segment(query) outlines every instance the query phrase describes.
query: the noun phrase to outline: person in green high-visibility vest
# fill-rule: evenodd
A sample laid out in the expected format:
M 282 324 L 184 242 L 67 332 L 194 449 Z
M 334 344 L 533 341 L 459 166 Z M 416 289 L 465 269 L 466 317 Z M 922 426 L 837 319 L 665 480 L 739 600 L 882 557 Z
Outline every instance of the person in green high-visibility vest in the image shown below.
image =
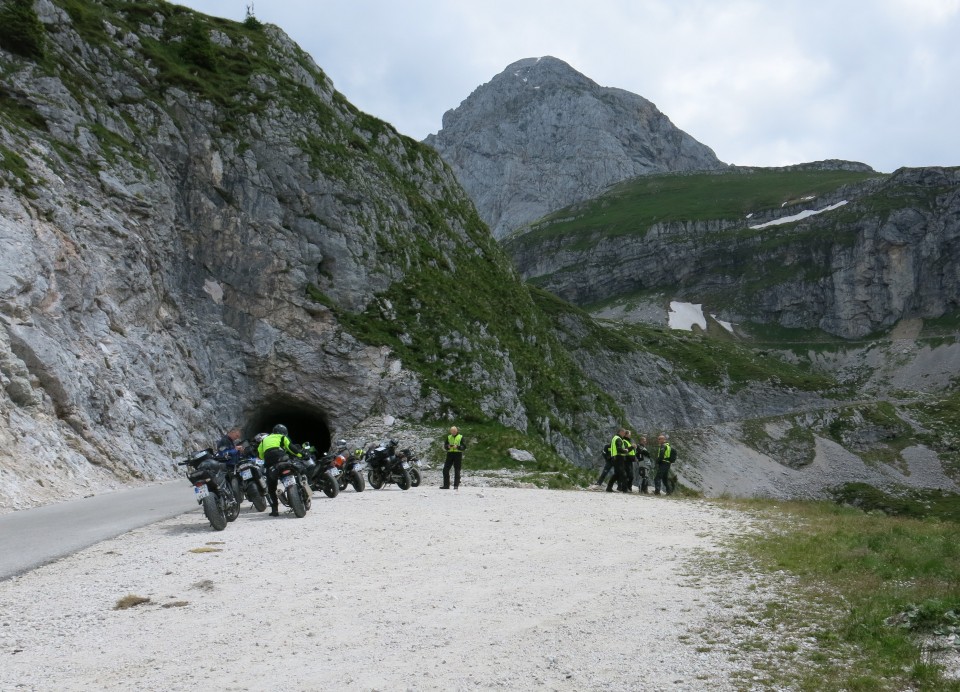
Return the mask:
M 452 466 L 454 473 L 454 480 L 453 489 L 458 489 L 460 484 L 463 453 L 466 446 L 462 435 L 456 426 L 450 428 L 444 443 L 444 447 L 446 451 L 446 457 L 443 469 L 443 483 L 441 489 L 450 489 L 450 471 Z

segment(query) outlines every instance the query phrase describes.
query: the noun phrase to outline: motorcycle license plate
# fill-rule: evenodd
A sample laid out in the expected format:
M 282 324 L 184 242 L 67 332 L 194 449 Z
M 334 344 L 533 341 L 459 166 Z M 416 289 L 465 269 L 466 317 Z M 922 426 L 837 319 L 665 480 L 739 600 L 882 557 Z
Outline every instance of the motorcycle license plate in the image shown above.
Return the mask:
M 296 479 L 291 475 L 286 475 L 281 478 L 281 483 L 283 484 L 284 488 L 288 488 L 296 484 Z
M 246 480 L 250 480 L 252 477 L 252 471 L 248 469 L 245 469 L 241 471 L 241 475 L 242 479 Z
M 335 468 L 334 468 L 330 470 L 331 475 L 335 477 L 340 475 L 340 470 Z
M 200 485 L 198 486 L 194 486 L 195 494 L 196 499 L 201 500 L 206 497 L 210 493 L 206 485 Z
M 410 467 L 410 464 L 407 462 L 402 462 L 402 468 L 407 469 L 411 468 Z

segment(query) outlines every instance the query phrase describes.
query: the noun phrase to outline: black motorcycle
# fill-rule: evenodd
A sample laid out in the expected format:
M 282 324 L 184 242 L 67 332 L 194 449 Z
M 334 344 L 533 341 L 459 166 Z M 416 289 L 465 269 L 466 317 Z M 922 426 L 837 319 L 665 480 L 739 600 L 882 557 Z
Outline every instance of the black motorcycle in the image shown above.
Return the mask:
M 396 483 L 401 490 L 408 490 L 411 486 L 411 479 L 409 471 L 410 463 L 399 458 L 396 453 L 398 442 L 392 439 L 390 441 L 368 449 L 364 456 L 364 460 L 369 469 L 367 479 L 374 489 L 381 489 L 387 483 Z
M 297 459 L 286 456 L 273 467 L 273 473 L 277 473 L 278 483 L 278 499 L 284 505 L 292 509 L 297 518 L 302 518 L 310 508 L 312 495 L 307 476 L 307 464 Z
M 224 530 L 228 522 L 234 521 L 239 514 L 239 503 L 234 496 L 226 478 L 225 465 L 216 459 L 212 449 L 204 449 L 193 453 L 185 460 L 177 464 L 188 466 L 187 477 L 193 486 L 196 498 L 212 528 L 218 531 Z
M 227 484 L 234 496 L 238 504 L 242 504 L 244 497 L 241 481 L 238 468 L 240 463 L 240 453 L 234 448 L 225 448 L 217 451 L 214 455 L 214 459 L 222 464 Z
M 422 468 L 422 463 L 420 459 L 414 455 L 410 449 L 406 448 L 401 450 L 396 454 L 401 461 L 405 461 L 410 465 L 408 470 L 411 481 L 411 487 L 417 487 L 421 484 L 422 476 L 421 470 Z
M 356 492 L 363 492 L 365 488 L 365 481 L 363 473 L 365 467 L 362 448 L 351 451 L 348 449 L 345 441 L 341 439 L 335 462 L 340 469 L 339 483 L 341 492 L 352 485 Z
M 256 457 L 242 457 L 236 469 L 243 495 L 246 499 L 250 501 L 258 512 L 266 511 L 268 491 L 263 460 Z
M 311 443 L 307 442 L 301 448 L 311 463 L 316 464 L 309 476 L 309 484 L 312 490 L 320 491 L 330 498 L 336 497 L 340 490 L 339 477 L 341 472 L 335 462 L 337 457 L 336 453 L 319 454 L 316 449 Z

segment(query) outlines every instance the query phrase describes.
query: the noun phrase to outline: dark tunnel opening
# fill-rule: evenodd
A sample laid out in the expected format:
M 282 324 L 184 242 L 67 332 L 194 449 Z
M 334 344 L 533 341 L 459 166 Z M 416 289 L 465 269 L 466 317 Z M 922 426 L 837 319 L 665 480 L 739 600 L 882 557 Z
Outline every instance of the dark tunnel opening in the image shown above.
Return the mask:
M 270 433 L 275 425 L 281 424 L 288 428 L 288 436 L 293 443 L 300 444 L 310 442 L 322 452 L 329 450 L 331 445 L 331 434 L 325 413 L 321 409 L 297 401 L 283 400 L 262 403 L 248 418 L 242 430 L 245 439 L 251 440 L 260 432 Z

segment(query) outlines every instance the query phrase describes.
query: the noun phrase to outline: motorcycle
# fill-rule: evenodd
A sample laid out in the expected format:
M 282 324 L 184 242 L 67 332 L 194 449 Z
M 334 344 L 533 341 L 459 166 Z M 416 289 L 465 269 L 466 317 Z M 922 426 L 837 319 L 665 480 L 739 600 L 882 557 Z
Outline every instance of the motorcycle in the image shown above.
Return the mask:
M 212 449 L 195 451 L 185 460 L 177 464 L 188 466 L 187 477 L 193 486 L 196 499 L 214 530 L 221 531 L 225 529 L 228 522 L 234 521 L 239 516 L 239 503 L 234 496 L 226 478 L 225 465 L 216 459 Z
M 292 509 L 297 518 L 303 518 L 311 506 L 312 493 L 307 477 L 306 464 L 297 459 L 286 456 L 273 467 L 278 479 L 278 499 L 284 505 Z
M 409 465 L 409 473 L 411 481 L 411 487 L 417 487 L 421 484 L 422 476 L 421 470 L 422 468 L 422 463 L 420 459 L 414 455 L 410 449 L 406 448 L 401 450 L 396 454 L 401 461 L 406 461 Z
M 239 475 L 238 468 L 240 461 L 240 455 L 239 451 L 232 447 L 218 450 L 214 455 L 214 459 L 223 465 L 226 481 L 238 504 L 242 504 L 244 497 L 241 480 Z
M 262 512 L 266 510 L 268 492 L 265 469 L 263 460 L 256 457 L 242 457 L 236 469 L 242 489 L 243 497 L 250 501 L 258 512 Z
M 393 439 L 386 443 L 381 443 L 377 446 L 368 448 L 363 458 L 369 468 L 367 480 L 374 489 L 381 489 L 387 483 L 396 483 L 401 490 L 408 490 L 411 486 L 411 479 L 409 471 L 410 465 L 408 461 L 398 458 L 396 453 L 397 441 Z
M 365 466 L 362 449 L 357 449 L 349 452 L 345 440 L 340 440 L 336 461 L 341 471 L 339 478 L 339 483 L 341 492 L 351 485 L 356 492 L 363 492 L 365 488 L 365 481 L 363 473 Z
M 302 450 L 316 467 L 309 477 L 309 484 L 312 490 L 322 491 L 329 498 L 335 498 L 340 490 L 339 478 L 341 471 L 335 463 L 337 455 L 333 453 L 320 455 L 312 444 L 308 442 L 302 445 Z

